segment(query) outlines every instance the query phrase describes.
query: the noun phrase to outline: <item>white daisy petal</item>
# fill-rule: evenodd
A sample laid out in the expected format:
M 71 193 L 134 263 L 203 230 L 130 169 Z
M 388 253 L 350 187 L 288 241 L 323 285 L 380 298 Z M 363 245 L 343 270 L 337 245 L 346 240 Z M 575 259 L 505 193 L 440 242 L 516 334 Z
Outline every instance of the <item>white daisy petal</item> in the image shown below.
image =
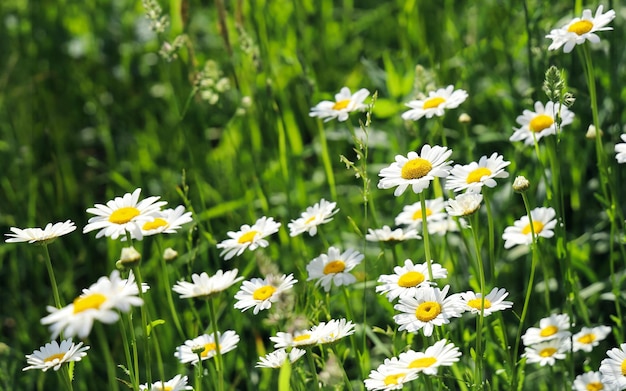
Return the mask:
M 226 239 L 217 244 L 217 248 L 223 249 L 219 256 L 223 256 L 226 261 L 236 256 L 240 256 L 246 249 L 253 251 L 260 247 L 266 247 L 270 244 L 264 238 L 275 233 L 279 230 L 281 223 L 275 222 L 273 218 L 263 216 L 256 221 L 254 225 L 250 226 L 246 224 L 241 227 L 240 231 L 235 232 L 233 231 L 226 232 L 230 239 Z
M 531 210 L 531 216 L 533 224 L 532 230 L 529 221 L 528 216 L 526 215 L 515 221 L 513 226 L 506 227 L 502 237 L 505 241 L 504 246 L 507 249 L 517 245 L 528 245 L 532 243 L 532 231 L 533 229 L 536 237 L 550 238 L 554 236 L 554 231 L 557 221 L 555 217 L 556 213 L 553 208 L 545 207 L 541 207 Z
M 86 352 L 91 347 L 87 346 L 83 346 L 83 343 L 74 344 L 71 338 L 63 340 L 60 344 L 55 340 L 45 345 L 31 354 L 26 356 L 28 366 L 22 369 L 24 371 L 32 369 L 39 369 L 45 372 L 49 369 L 59 370 L 64 363 L 75 361 L 79 361 L 86 356 Z
M 448 87 L 429 92 L 428 98 L 410 101 L 405 105 L 412 109 L 402 113 L 402 119 L 416 121 L 423 117 L 430 118 L 434 116 L 444 116 L 445 110 L 456 108 L 467 99 L 468 95 L 466 91 L 461 89 L 457 90 L 454 90 L 454 86 L 450 85 Z
M 349 249 L 342 253 L 336 247 L 330 247 L 327 254 L 322 254 L 310 261 L 306 268 L 308 273 L 308 277 L 307 281 L 316 280 L 316 286 L 321 285 L 326 292 L 330 291 L 332 283 L 336 286 L 349 285 L 356 282 L 356 277 L 350 273 L 363 259 L 364 255 L 353 249 Z
M 537 142 L 543 137 L 556 134 L 557 130 L 557 125 L 555 119 L 557 115 L 561 118 L 561 128 L 572 123 L 574 118 L 574 113 L 564 106 L 559 103 L 548 101 L 545 105 L 541 102 L 537 101 L 534 106 L 535 111 L 524 110 L 522 115 L 517 117 L 516 121 L 520 126 L 520 128 L 515 128 L 514 134 L 510 137 L 510 141 L 524 141 L 525 145 L 530 146 Z
M 309 114 L 310 117 L 317 117 L 322 119 L 326 122 L 336 118 L 341 122 L 346 121 L 348 118 L 350 113 L 354 111 L 367 109 L 367 105 L 362 102 L 369 96 L 369 91 L 363 88 L 352 94 L 351 93 L 349 88 L 343 87 L 338 94 L 335 95 L 335 101 L 322 101 L 312 108 Z
M 557 50 L 562 47 L 565 53 L 571 52 L 576 45 L 582 44 L 587 40 L 593 43 L 597 43 L 601 40 L 594 32 L 612 30 L 612 27 L 606 27 L 616 16 L 615 10 L 610 10 L 603 14 L 603 6 L 599 5 L 593 17 L 591 10 L 585 9 L 581 18 L 574 18 L 564 26 L 558 29 L 554 29 L 545 37 L 553 40 L 547 50 Z

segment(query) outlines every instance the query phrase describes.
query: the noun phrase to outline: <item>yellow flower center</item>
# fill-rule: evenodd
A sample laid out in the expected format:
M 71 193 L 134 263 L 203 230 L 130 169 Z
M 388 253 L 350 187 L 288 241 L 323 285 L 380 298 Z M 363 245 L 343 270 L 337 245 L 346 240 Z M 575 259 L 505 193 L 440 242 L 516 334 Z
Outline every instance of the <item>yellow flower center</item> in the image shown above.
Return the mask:
M 428 322 L 436 318 L 441 312 L 441 307 L 439 303 L 434 301 L 426 301 L 428 302 L 421 303 L 415 311 L 415 315 L 417 319 L 423 322 Z
M 418 220 L 422 220 L 422 211 L 423 210 L 419 209 L 412 215 L 412 219 L 415 221 Z M 430 208 L 426 208 L 425 212 L 427 217 L 432 215 L 432 211 Z
M 215 350 L 216 350 L 217 345 L 215 343 L 211 342 L 204 345 L 204 349 L 201 353 L 200 355 L 202 358 L 207 357 L 209 353 Z
M 533 228 L 534 232 L 536 235 L 540 233 L 543 229 L 544 228 L 544 224 L 542 222 L 538 221 L 533 221 Z M 530 224 L 527 224 L 522 230 L 522 234 L 526 235 L 531 233 L 531 228 Z
M 295 342 L 300 342 L 305 341 L 311 338 L 311 335 L 307 333 L 308 334 L 302 334 L 294 337 L 293 340 Z
M 409 271 L 400 276 L 398 281 L 398 285 L 405 288 L 415 287 L 421 283 L 425 280 L 425 276 L 421 273 L 416 271 Z
M 265 285 L 255 290 L 252 295 L 254 300 L 262 300 L 260 301 L 266 300 L 272 296 L 277 289 L 273 286 L 269 285 Z
M 589 333 L 589 334 L 584 335 L 579 338 L 578 337 L 578 342 L 584 344 L 592 344 L 595 340 L 596 338 L 594 334 L 593 333 Z
M 485 167 L 480 167 L 469 173 L 465 182 L 469 184 L 472 183 L 480 182 L 481 178 L 485 176 L 488 176 L 492 174 L 491 170 Z
M 549 326 L 542 328 L 539 333 L 541 337 L 549 337 L 557 333 L 559 329 L 555 326 L 553 325 L 549 325 Z
M 621 372 L 623 376 L 626 376 L 626 359 L 622 361 L 621 366 Z
M 325 274 L 333 274 L 343 272 L 345 269 L 345 264 L 343 261 L 339 260 L 334 260 L 325 265 L 323 272 Z
M 311 217 L 307 219 L 304 223 L 306 225 L 310 224 L 312 222 L 316 219 L 316 216 L 311 216 Z
M 417 369 L 427 368 L 431 366 L 437 362 L 437 359 L 433 357 L 422 357 L 424 358 L 419 358 L 412 361 L 408 366 L 408 368 Z
M 481 309 L 482 299 L 480 298 L 476 298 L 468 301 L 468 306 L 469 306 L 480 311 Z M 487 299 L 485 297 L 484 302 L 484 309 L 488 309 L 491 308 L 491 302 Z
M 110 223 L 119 224 L 124 224 L 129 222 L 135 217 L 140 215 L 140 211 L 134 207 L 122 207 L 112 212 L 108 219 Z
M 78 297 L 73 301 L 73 313 L 76 314 L 85 311 L 89 309 L 98 309 L 108 299 L 105 295 L 98 293 L 94 293 L 86 296 Z
M 66 353 L 56 353 L 58 354 L 54 354 L 44 359 L 44 361 L 45 363 L 52 362 L 57 359 L 61 361 L 64 357 Z
M 145 223 L 142 228 L 143 230 L 148 231 L 160 228 L 161 227 L 166 227 L 168 226 L 168 222 L 164 219 L 160 218 L 155 218 L 153 221 Z
M 423 108 L 424 110 L 429 109 L 435 108 L 437 107 L 446 101 L 444 98 L 440 97 L 433 97 L 424 101 Z
M 568 32 L 572 32 L 577 34 L 578 35 L 582 35 L 589 32 L 593 28 L 593 24 L 591 21 L 587 20 L 581 20 L 574 23 L 568 28 Z
M 425 176 L 430 172 L 432 168 L 432 164 L 427 160 L 419 157 L 414 159 L 407 161 L 403 166 L 401 170 L 401 177 L 408 180 L 413 179 L 417 179 L 421 178 Z
M 255 238 L 259 231 L 251 230 L 240 236 L 238 240 L 238 243 L 242 244 L 249 243 L 253 242 Z
M 556 353 L 557 349 L 552 347 L 548 347 L 543 349 L 539 352 L 539 354 L 540 356 L 545 358 L 546 357 L 550 357 L 554 355 Z
M 529 124 L 529 127 L 532 132 L 540 132 L 549 127 L 553 125 L 554 121 L 552 117 L 548 115 L 544 114 L 539 114 L 532 119 Z
M 347 107 L 350 103 L 351 102 L 350 99 L 345 99 L 337 102 L 332 106 L 332 110 L 336 110 L 338 111 L 347 108 Z
M 383 380 L 385 385 L 387 386 L 392 385 L 396 385 L 405 377 L 405 373 L 397 373 L 399 374 L 395 374 L 387 375 Z
M 589 391 L 599 391 L 604 389 L 604 387 L 602 383 L 600 382 L 591 382 L 586 385 L 586 389 Z

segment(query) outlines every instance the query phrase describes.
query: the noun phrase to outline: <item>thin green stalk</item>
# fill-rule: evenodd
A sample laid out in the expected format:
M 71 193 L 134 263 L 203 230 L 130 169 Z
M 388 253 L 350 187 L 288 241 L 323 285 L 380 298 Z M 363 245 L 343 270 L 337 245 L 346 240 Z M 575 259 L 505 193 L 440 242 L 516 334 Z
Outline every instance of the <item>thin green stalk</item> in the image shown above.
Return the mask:
M 321 155 L 322 161 L 327 179 L 332 200 L 337 200 L 337 195 L 334 174 L 328 148 L 326 136 L 324 127 L 321 121 L 322 120 L 318 120 L 318 128 L 321 150 Z
M 529 305 L 531 295 L 534 284 L 535 271 L 538 261 L 538 255 L 536 237 L 527 195 L 523 192 L 522 196 L 529 221 L 529 224 L 531 232 L 532 241 L 531 245 L 532 253 L 532 257 L 530 274 L 525 296 L 525 298 L 516 336 L 511 364 L 512 378 L 510 389 L 519 389 L 517 382 L 517 370 L 516 366 L 522 332 Z
M 425 255 L 429 276 L 429 280 L 433 281 L 432 263 L 430 247 L 429 234 L 427 224 L 427 218 L 426 203 L 425 194 L 423 190 L 420 194 L 420 200 L 422 219 L 422 231 Z
M 218 391 L 224 391 L 224 370 L 221 352 L 220 349 L 219 336 L 218 332 L 217 317 L 214 303 L 212 297 L 207 300 L 211 325 L 213 331 L 216 354 L 215 357 L 215 361 L 216 369 L 218 377 Z
M 104 363 L 105 363 L 108 381 L 107 388 L 112 391 L 118 391 L 118 383 L 116 377 L 116 364 L 112 358 L 110 350 L 107 348 L 101 350 L 104 356 Z M 109 346 L 107 339 L 101 324 L 98 322 L 94 322 L 94 325 L 96 337 L 100 346 L 107 347 Z M 127 363 L 130 363 L 130 358 L 128 354 L 127 359 Z M 121 320 L 120 323 L 124 323 Z
M 200 352 L 197 353 L 198 357 L 198 361 L 195 367 L 195 379 L 194 390 L 197 391 L 201 391 L 202 389 L 203 367 L 203 360 Z
M 481 302 L 481 309 L 477 319 L 476 342 L 476 363 L 475 368 L 474 383 L 479 385 L 479 389 L 483 389 L 484 384 L 483 363 L 482 340 L 484 315 L 485 297 L 485 278 L 484 267 L 481 252 L 481 244 L 478 235 L 478 228 L 479 214 L 475 213 L 473 217 L 474 221 L 471 228 L 476 250 L 476 260 L 478 267 Z
M 315 385 L 312 389 L 322 390 L 321 389 L 323 388 L 321 388 L 315 363 L 313 356 L 313 353 L 311 347 L 306 348 L 307 351 L 306 356 L 307 356 L 308 364 L 312 373 L 312 378 Z
M 152 356 L 149 341 L 150 338 L 147 332 L 147 326 L 150 322 L 147 312 L 148 311 L 144 296 L 142 287 L 143 285 L 141 272 L 139 266 L 135 264 L 132 268 L 138 290 L 138 294 L 144 304 L 140 306 L 141 326 L 142 337 L 144 342 L 145 367 L 148 384 L 152 384 L 151 361 Z M 153 334 L 154 330 L 152 330 Z
M 352 386 L 349 378 L 346 372 L 345 367 L 342 362 L 339 366 L 341 369 L 342 375 L 346 389 L 347 390 L 351 390 Z M 337 360 L 339 360 L 340 355 L 338 353 L 336 348 L 336 344 L 331 344 L 331 348 Z
M 487 212 L 488 228 L 489 252 L 489 256 L 490 274 L 492 281 L 496 281 L 495 258 L 495 246 L 494 223 L 490 200 L 490 198 L 487 193 L 487 191 L 483 191 L 483 198 Z
M 138 368 L 138 361 L 136 345 L 136 341 L 133 328 L 131 312 L 129 312 L 127 317 L 129 324 L 131 339 L 130 344 L 128 340 L 128 334 L 126 330 L 125 322 L 121 319 L 119 323 L 121 327 L 122 335 L 122 341 L 127 365 L 127 369 L 129 374 L 130 382 L 134 391 L 139 391 Z M 130 346 L 132 345 L 133 353 L 131 354 Z
M 44 251 L 45 257 L 44 257 L 52 288 L 54 301 L 57 308 L 63 308 L 59 295 L 57 283 L 55 277 L 50 255 L 49 253 L 48 244 L 43 244 Z
M 69 370 L 67 365 L 63 365 L 61 369 L 62 370 L 58 372 L 58 374 L 62 379 L 62 380 L 65 385 L 66 389 L 69 391 L 73 391 L 73 387 L 72 380 L 69 375 Z
M 162 257 L 163 252 L 160 240 L 158 240 L 157 245 L 160 256 L 159 257 L 159 261 L 161 268 L 162 277 L 165 283 L 164 289 L 170 312 L 176 328 L 182 340 L 185 336 L 174 303 L 172 295 L 172 291 L 169 278 L 169 274 L 166 262 L 163 256 Z
M 352 304 L 350 300 L 349 293 L 345 285 L 342 286 L 342 291 L 346 307 L 347 317 L 354 322 L 355 320 L 354 314 L 352 310 Z M 349 336 L 352 348 L 357 355 L 357 357 L 361 357 L 361 352 L 357 349 L 356 338 L 354 334 Z M 367 375 L 363 366 L 361 360 L 357 360 L 361 376 L 364 377 Z

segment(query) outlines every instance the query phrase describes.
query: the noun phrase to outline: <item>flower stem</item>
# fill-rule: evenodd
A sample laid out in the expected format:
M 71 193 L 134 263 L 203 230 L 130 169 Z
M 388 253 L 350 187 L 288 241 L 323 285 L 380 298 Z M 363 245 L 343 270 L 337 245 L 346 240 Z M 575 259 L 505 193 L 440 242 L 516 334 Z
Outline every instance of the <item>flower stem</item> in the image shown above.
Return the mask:
M 132 267 L 133 273 L 135 277 L 135 281 L 138 289 L 138 295 L 142 300 L 144 304 L 140 307 L 141 325 L 141 330 L 144 344 L 145 354 L 144 352 L 145 359 L 146 377 L 149 384 L 152 384 L 151 364 L 151 350 L 149 344 L 149 338 L 147 331 L 147 327 L 149 323 L 149 317 L 147 313 L 147 306 L 144 298 L 142 286 L 143 286 L 141 272 L 140 267 L 137 265 Z M 131 326 L 132 329 L 132 323 Z
M 216 352 L 215 359 L 216 371 L 218 375 L 218 391 L 224 391 L 224 381 L 223 364 L 222 357 L 220 349 L 219 337 L 217 323 L 217 317 L 214 303 L 212 298 L 208 298 L 207 302 L 209 309 L 209 314 L 210 318 L 211 326 L 213 330 L 214 340 Z
M 485 276 L 483 262 L 481 254 L 481 244 L 478 235 L 478 228 L 479 214 L 475 213 L 473 217 L 474 221 L 471 228 L 475 244 L 476 256 L 476 260 L 478 267 L 481 302 L 481 310 L 477 318 L 476 343 L 476 362 L 474 379 L 474 383 L 479 385 L 478 389 L 482 389 L 484 384 L 483 363 L 482 341 L 484 313 L 485 299 Z
M 489 255 L 490 275 L 494 282 L 496 278 L 495 263 L 495 247 L 494 226 L 494 222 L 491 208 L 490 199 L 486 191 L 483 191 L 483 200 L 484 200 L 487 212 L 488 226 L 489 250 Z
M 48 245 L 44 244 L 44 250 L 46 267 L 48 272 L 52 288 L 54 301 L 57 308 L 62 308 L 62 304 L 60 300 L 57 283 L 55 277 L 49 252 Z
M 312 349 L 308 346 L 306 356 L 307 356 L 308 364 L 312 373 L 312 378 L 315 385 L 312 389 L 316 389 L 321 390 L 321 388 L 313 355 Z
M 432 263 L 430 247 L 428 227 L 427 226 L 427 222 L 426 201 L 424 191 L 420 192 L 420 204 L 422 219 L 422 230 L 425 255 L 429 276 L 429 280 L 433 281 Z

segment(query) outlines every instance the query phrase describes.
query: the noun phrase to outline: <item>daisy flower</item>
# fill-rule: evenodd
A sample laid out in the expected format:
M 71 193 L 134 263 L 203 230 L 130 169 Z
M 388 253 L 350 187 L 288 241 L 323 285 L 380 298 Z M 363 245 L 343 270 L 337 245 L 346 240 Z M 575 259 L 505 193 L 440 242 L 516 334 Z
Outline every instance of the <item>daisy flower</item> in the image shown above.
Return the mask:
M 532 243 L 532 234 L 528 216 L 524 215 L 520 219 L 515 221 L 513 226 L 506 227 L 502 237 L 505 240 L 504 247 L 508 249 L 516 245 L 528 245 Z M 540 207 L 532 210 L 531 214 L 534 233 L 536 237 L 550 238 L 554 236 L 553 230 L 557 222 L 555 218 L 556 214 L 555 209 L 548 207 Z
M 107 202 L 106 205 L 99 204 L 95 204 L 93 208 L 88 208 L 86 212 L 96 215 L 88 220 L 88 224 L 83 229 L 83 233 L 87 233 L 95 230 L 99 230 L 95 237 L 98 238 L 105 236 L 109 237 L 114 240 L 128 232 L 136 239 L 141 240 L 143 236 L 141 227 L 147 222 L 154 220 L 158 216 L 161 206 L 165 205 L 166 201 L 158 201 L 160 197 L 155 196 L 139 201 L 141 189 L 139 188 L 132 193 L 127 193 L 122 197 L 118 197 Z
M 525 353 L 521 356 L 526 357 L 526 364 L 534 363 L 538 363 L 542 366 L 548 365 L 553 366 L 557 360 L 561 360 L 565 359 L 567 353 L 570 349 L 570 342 L 568 338 L 555 338 L 550 340 L 538 343 L 531 346 L 525 347 Z
M 422 329 L 425 336 L 431 336 L 435 326 L 440 326 L 449 323 L 452 317 L 460 317 L 464 310 L 458 295 L 452 295 L 446 298 L 450 286 L 446 285 L 443 289 L 428 287 L 424 287 L 420 289 L 415 297 L 403 298 L 393 307 L 402 313 L 394 316 L 394 320 L 399 326 L 399 331 L 406 330 L 410 332 L 416 332 Z
M 347 336 L 352 335 L 355 331 L 355 326 L 352 322 L 345 319 L 344 317 L 340 319 L 332 319 L 327 323 L 321 322 L 317 327 L 320 336 L 318 339 L 318 343 L 325 344 L 330 344 L 335 342 Z
M 70 304 L 60 309 L 50 306 L 46 307 L 50 314 L 41 319 L 41 323 L 49 326 L 53 339 L 63 332 L 65 336 L 71 337 L 76 335 L 83 340 L 88 336 L 95 320 L 108 324 L 116 322 L 119 318 L 118 311 L 129 312 L 132 306 L 142 306 L 143 300 L 138 296 L 139 292 L 132 271 L 127 279 L 121 279 L 118 270 L 114 270 L 109 277 L 102 277 L 88 288 Z M 145 292 L 150 288 L 144 283 L 141 288 Z
M 191 216 L 191 212 L 185 212 L 185 206 L 180 205 L 174 209 L 166 209 L 159 212 L 152 221 L 145 222 L 141 227 L 143 236 L 149 236 L 161 233 L 165 233 L 169 234 L 176 233 L 183 225 L 193 221 Z
M 428 187 L 430 182 L 437 177 L 445 177 L 449 175 L 451 161 L 446 161 L 453 152 L 446 147 L 426 145 L 422 147 L 420 154 L 412 151 L 408 153 L 407 157 L 400 155 L 396 155 L 395 162 L 380 171 L 379 176 L 383 178 L 378 182 L 378 188 L 383 189 L 387 189 L 397 187 L 394 192 L 394 196 L 400 196 L 410 185 L 414 193 L 418 194 Z
M 581 350 L 587 352 L 591 352 L 594 346 L 598 346 L 599 342 L 605 339 L 611 332 L 611 328 L 607 326 L 602 325 L 591 328 L 587 327 L 582 327 L 581 331 L 573 335 L 572 339 L 573 341 L 573 351 L 577 351 Z
M 238 302 L 234 304 L 234 308 L 242 310 L 242 312 L 254 307 L 253 312 L 256 315 L 259 311 L 271 308 L 272 304 L 280 299 L 282 293 L 292 288 L 298 280 L 294 279 L 293 274 L 276 276 L 270 274 L 265 279 L 255 278 L 249 281 L 244 281 L 239 291 L 236 293 L 235 298 Z
M 422 223 L 422 217 L 421 202 L 417 202 L 403 207 L 403 211 L 395 218 L 395 225 L 406 225 L 412 227 L 421 227 Z M 446 219 L 447 215 L 444 211 L 445 203 L 442 197 L 425 201 L 425 212 L 430 234 L 430 223 Z
M 44 373 L 49 369 L 59 370 L 65 362 L 79 361 L 87 354 L 86 352 L 91 347 L 87 346 L 83 346 L 83 343 L 74 344 L 71 338 L 63 340 L 60 344 L 55 340 L 48 343 L 36 350 L 31 354 L 26 356 L 28 366 L 21 369 L 24 371 L 32 369 L 41 369 Z
M 614 391 L 618 389 L 611 387 L 607 384 L 603 382 L 601 372 L 591 371 L 577 376 L 574 381 L 572 388 L 572 390 L 577 391 Z
M 503 300 L 510 294 L 505 289 L 501 288 L 493 288 L 491 292 L 484 297 L 484 308 L 482 304 L 483 302 L 481 294 L 470 291 L 461 294 L 461 300 L 466 310 L 475 314 L 481 314 L 481 307 L 483 307 L 483 316 L 488 316 L 495 312 L 510 308 L 514 304 L 510 301 Z
M 451 199 L 447 201 L 446 208 L 447 213 L 451 216 L 459 217 L 463 217 L 468 216 L 476 212 L 480 208 L 483 198 L 482 194 L 478 193 L 472 193 L 470 192 L 468 193 L 459 194 L 455 199 Z
M 413 370 L 430 375 L 436 375 L 439 366 L 450 366 L 457 362 L 462 355 L 458 348 L 453 343 L 449 343 L 446 339 L 438 340 L 434 345 L 428 347 L 424 352 L 418 352 L 410 350 L 399 355 L 397 364 L 399 368 Z
M 504 160 L 502 156 L 494 152 L 490 157 L 482 156 L 478 162 L 473 162 L 467 165 L 455 165 L 452 169 L 449 176 L 446 180 L 445 188 L 450 189 L 456 192 L 466 190 L 470 192 L 480 192 L 482 186 L 486 186 L 492 188 L 496 186 L 495 178 L 506 178 L 510 175 L 504 170 L 511 163 Z
M 336 118 L 341 122 L 348 120 L 349 113 L 359 110 L 364 110 L 367 106 L 362 102 L 369 96 L 369 92 L 367 89 L 363 88 L 352 94 L 348 87 L 343 87 L 335 96 L 335 101 L 330 101 L 326 100 L 319 103 L 311 109 L 310 117 L 317 117 L 322 119 L 326 122 Z
M 170 380 L 165 382 L 161 381 L 156 382 L 151 385 L 145 384 L 139 386 L 140 391 L 174 391 L 193 390 L 192 386 L 186 384 L 188 380 L 187 376 L 177 375 Z
M 402 299 L 415 297 L 419 289 L 426 286 L 436 285 L 432 280 L 446 278 L 447 276 L 447 270 L 437 263 L 432 263 L 431 268 L 433 275 L 432 279 L 429 276 L 427 263 L 418 264 L 414 265 L 411 259 L 406 259 L 403 266 L 398 266 L 394 267 L 394 274 L 388 275 L 381 275 L 377 281 L 381 284 L 376 287 L 376 292 L 382 294 L 386 294 L 388 300 L 392 301 L 399 297 Z
M 364 384 L 367 390 L 398 390 L 403 388 L 405 384 L 418 378 L 418 372 L 413 370 L 403 369 L 398 368 L 396 358 L 392 359 L 385 359 L 384 363 L 378 366 L 376 370 L 371 371 L 367 379 L 364 380 Z
M 288 359 L 291 363 L 295 362 L 306 353 L 306 350 L 301 349 L 297 348 L 292 348 L 288 354 L 285 348 L 281 348 L 265 355 L 265 356 L 259 358 L 259 360 L 255 366 L 255 367 L 260 368 L 281 368 Z
M 603 381 L 608 385 L 614 387 L 619 390 L 623 390 L 626 389 L 626 343 L 622 343 L 619 348 L 614 348 L 606 352 L 608 357 L 608 358 L 603 359 L 600 366 L 600 373 L 601 371 Z
M 570 323 L 569 314 L 553 314 L 548 317 L 541 319 L 539 324 L 539 328 L 533 327 L 529 328 L 522 337 L 523 343 L 527 346 L 554 339 L 563 338 L 568 338 L 571 334 L 569 331 Z
M 199 361 L 198 354 L 194 353 L 194 350 L 198 351 L 201 348 L 205 348 L 200 352 L 200 357 L 203 361 L 211 358 L 217 354 L 217 347 L 213 333 L 209 334 L 204 334 L 194 339 L 185 341 L 184 345 L 178 346 L 174 355 L 182 364 L 191 363 L 195 366 Z M 236 332 L 232 330 L 228 330 L 223 333 L 217 332 L 219 344 L 219 350 L 221 355 L 235 349 L 240 339 Z
M 393 232 L 389 226 L 385 225 L 382 229 L 368 229 L 365 239 L 369 241 L 390 242 L 398 241 L 396 242 L 412 239 L 421 239 L 421 236 L 419 236 L 415 228 L 407 228 L 405 231 L 401 228 L 396 228 Z
M 595 16 L 592 15 L 592 11 L 588 9 L 583 10 L 582 18 L 574 18 L 564 26 L 558 29 L 554 29 L 545 37 L 553 40 L 547 50 L 557 50 L 562 47 L 565 54 L 571 52 L 576 45 L 582 44 L 587 40 L 592 43 L 596 43 L 600 42 L 600 38 L 594 32 L 612 30 L 612 27 L 604 27 L 615 18 L 616 14 L 614 10 L 610 10 L 603 14 L 603 7 L 601 4 L 596 11 Z
M 620 137 L 624 143 L 619 143 L 615 145 L 614 150 L 615 148 L 616 158 L 617 162 L 621 164 L 622 163 L 626 163 L 626 134 L 622 134 Z
M 313 206 L 307 207 L 306 211 L 302 213 L 300 218 L 291 221 L 288 225 L 290 232 L 290 236 L 294 237 L 308 231 L 309 236 L 315 236 L 317 232 L 317 227 L 320 225 L 325 224 L 331 221 L 333 216 L 340 210 L 336 208 L 336 202 L 329 202 L 322 198 L 319 203 L 314 204 Z
M 545 105 L 541 102 L 537 101 L 534 105 L 535 111 L 524 110 L 522 115 L 515 118 L 521 128 L 515 128 L 514 134 L 510 137 L 510 141 L 524 141 L 526 145 L 533 145 L 536 139 L 537 143 L 542 137 L 550 135 L 556 134 L 557 129 L 555 120 L 557 115 L 561 118 L 561 128 L 572 123 L 574 118 L 574 113 L 564 106 L 559 103 L 556 104 L 549 100 Z
M 203 298 L 207 298 L 212 295 L 225 290 L 237 282 L 243 280 L 243 277 L 237 277 L 238 269 L 235 269 L 225 272 L 218 270 L 214 276 L 209 277 L 205 271 L 199 275 L 197 274 L 192 274 L 192 283 L 184 281 L 179 281 L 171 288 L 177 293 L 179 293 L 181 299 L 198 297 Z
M 412 100 L 405 105 L 412 108 L 401 115 L 404 120 L 418 120 L 423 117 L 431 118 L 435 115 L 440 116 L 444 115 L 445 110 L 456 108 L 467 99 L 468 95 L 466 91 L 461 89 L 457 90 L 454 90 L 454 86 L 450 85 L 448 87 L 429 92 L 427 99 Z
M 39 228 L 31 228 L 21 229 L 14 227 L 9 228 L 12 233 L 5 234 L 8 238 L 4 241 L 8 243 L 21 242 L 26 242 L 40 244 L 46 244 L 50 243 L 59 237 L 73 232 L 76 228 L 75 224 L 70 220 L 63 222 L 59 222 L 54 224 L 48 223 L 43 229 Z
M 277 332 L 276 336 L 270 338 L 270 340 L 274 342 L 274 347 L 277 349 L 281 348 L 296 347 L 306 347 L 318 344 L 318 334 L 316 329 L 307 329 L 305 330 L 299 330 L 294 333 L 282 332 Z
M 223 241 L 217 244 L 217 248 L 223 249 L 219 256 L 223 256 L 226 261 L 236 256 L 240 256 L 246 249 L 253 251 L 260 247 L 266 247 L 270 244 L 264 238 L 275 233 L 279 230 L 281 223 L 275 222 L 273 218 L 264 216 L 258 219 L 254 225 L 250 226 L 246 224 L 241 227 L 240 231 L 234 232 L 230 230 L 227 234 L 230 238 Z
M 316 280 L 316 286 L 321 285 L 327 293 L 329 292 L 333 283 L 335 286 L 350 285 L 356 281 L 356 277 L 350 273 L 357 265 L 359 265 L 364 257 L 364 255 L 353 249 L 349 249 L 342 253 L 336 247 L 330 247 L 327 254 L 322 254 L 310 261 L 306 268 L 308 273 L 308 277 L 307 281 Z

